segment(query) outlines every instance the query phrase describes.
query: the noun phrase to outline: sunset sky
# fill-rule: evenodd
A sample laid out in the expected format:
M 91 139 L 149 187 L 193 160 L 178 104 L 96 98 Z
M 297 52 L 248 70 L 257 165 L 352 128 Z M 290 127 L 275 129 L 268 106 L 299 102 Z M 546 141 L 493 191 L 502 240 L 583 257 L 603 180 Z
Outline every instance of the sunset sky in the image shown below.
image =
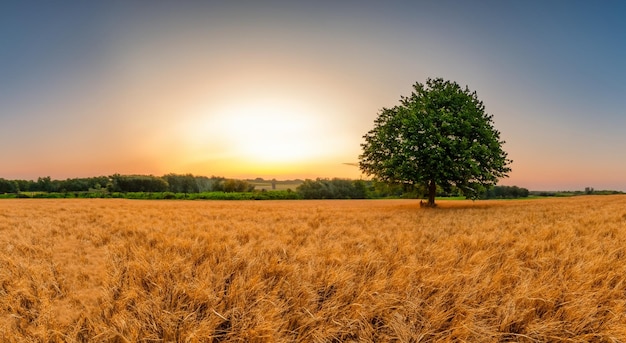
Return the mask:
M 502 183 L 537 190 L 626 189 L 626 1 L 450 1 L 382 1 L 378 4 L 356 1 L 93 1 L 71 2 L 17 1 L 0 4 L 0 178 L 31 179 L 46 175 L 58 179 L 104 175 L 185 173 L 243 178 L 265 177 L 269 178 L 362 177 L 357 168 L 343 163 L 357 163 L 363 135 L 372 128 L 379 109 L 396 105 L 401 95 L 409 95 L 413 83 L 432 77 L 443 77 L 475 90 L 492 116 L 513 162 L 511 174 Z

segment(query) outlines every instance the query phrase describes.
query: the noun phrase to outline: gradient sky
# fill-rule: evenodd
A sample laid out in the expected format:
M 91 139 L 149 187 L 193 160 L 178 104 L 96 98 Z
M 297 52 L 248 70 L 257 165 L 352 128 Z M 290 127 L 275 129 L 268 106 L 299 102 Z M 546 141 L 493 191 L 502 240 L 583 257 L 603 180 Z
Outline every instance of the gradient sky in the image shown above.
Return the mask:
M 501 183 L 537 190 L 626 189 L 626 2 L 617 1 L 458 1 L 313 2 L 279 1 L 138 1 L 64 2 L 65 7 L 46 2 L 18 1 L 0 4 L 0 178 L 31 179 L 46 175 L 57 178 L 136 173 L 161 175 L 169 172 L 232 177 L 304 178 L 327 177 L 361 178 L 358 168 L 342 163 L 357 162 L 363 135 L 372 128 L 379 109 L 396 105 L 401 95 L 409 95 L 413 83 L 440 76 L 477 91 L 506 143 L 504 147 L 513 161 L 511 175 Z

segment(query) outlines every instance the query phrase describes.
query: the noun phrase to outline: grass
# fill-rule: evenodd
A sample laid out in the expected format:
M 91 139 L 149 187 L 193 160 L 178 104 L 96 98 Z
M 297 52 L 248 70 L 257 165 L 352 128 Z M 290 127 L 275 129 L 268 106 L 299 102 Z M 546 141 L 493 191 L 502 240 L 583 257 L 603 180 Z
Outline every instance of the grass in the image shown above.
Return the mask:
M 300 199 L 299 193 L 289 190 L 276 190 L 272 191 L 236 192 L 212 192 L 190 193 L 154 192 L 68 192 L 61 193 L 55 192 L 29 192 L 0 194 L 0 199 L 34 198 L 41 199 L 64 199 L 83 198 L 87 199 L 100 198 L 106 199 L 110 198 L 144 200 L 174 199 L 199 200 L 289 200 Z
M 110 199 L 10 199 L 0 201 L 0 340 L 4 342 L 106 342 L 307 341 L 314 342 L 371 341 L 429 342 L 434 341 L 510 341 L 533 342 L 556 341 L 626 341 L 626 196 L 582 197 L 509 201 L 440 201 L 437 209 L 421 209 L 417 200 L 402 200 L 189 202 Z

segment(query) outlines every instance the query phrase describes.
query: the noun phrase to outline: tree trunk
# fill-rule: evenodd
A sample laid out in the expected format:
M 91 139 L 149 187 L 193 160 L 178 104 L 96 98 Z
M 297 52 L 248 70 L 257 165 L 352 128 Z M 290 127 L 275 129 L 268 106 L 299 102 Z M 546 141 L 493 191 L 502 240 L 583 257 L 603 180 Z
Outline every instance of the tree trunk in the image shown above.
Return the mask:
M 436 189 L 436 185 L 434 180 L 431 180 L 428 185 L 429 195 L 427 206 L 430 207 L 434 207 L 436 206 L 435 201 Z

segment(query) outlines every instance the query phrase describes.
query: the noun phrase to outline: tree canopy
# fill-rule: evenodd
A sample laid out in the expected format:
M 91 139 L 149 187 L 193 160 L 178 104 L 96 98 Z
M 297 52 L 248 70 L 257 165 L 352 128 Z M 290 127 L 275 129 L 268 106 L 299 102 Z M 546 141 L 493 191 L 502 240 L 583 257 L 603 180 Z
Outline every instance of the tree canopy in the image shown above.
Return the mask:
M 383 108 L 374 122 L 374 128 L 364 135 L 365 143 L 361 144 L 363 151 L 359 158 L 359 166 L 363 172 L 389 183 L 421 184 L 427 187 L 429 196 L 427 205 L 435 207 L 435 194 L 437 184 L 446 190 L 456 185 L 466 196 L 475 198 L 487 187 L 495 185 L 500 178 L 506 177 L 510 170 L 508 166 L 511 162 L 502 148 L 504 141 L 500 140 L 500 132 L 493 127 L 493 116 L 485 113 L 485 108 L 475 92 L 470 91 L 467 86 L 463 89 L 455 82 L 445 81 L 441 78 L 427 80 L 425 85 L 418 82 L 414 84 L 412 94 L 407 97 L 401 96 L 400 104 L 390 108 Z

